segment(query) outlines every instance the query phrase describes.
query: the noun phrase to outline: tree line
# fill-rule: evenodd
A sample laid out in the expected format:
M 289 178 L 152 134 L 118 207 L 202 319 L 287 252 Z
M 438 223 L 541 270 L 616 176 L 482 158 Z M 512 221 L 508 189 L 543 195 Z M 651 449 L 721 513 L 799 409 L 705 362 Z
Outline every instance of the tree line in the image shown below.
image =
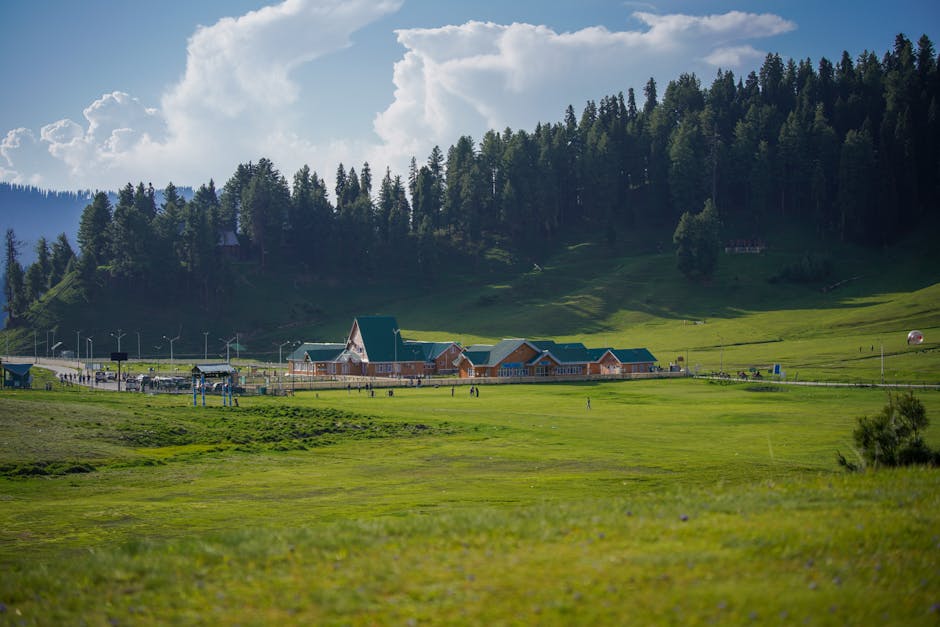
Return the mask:
M 831 238 L 872 246 L 891 243 L 937 212 L 940 189 L 940 81 L 935 47 L 925 34 L 915 45 L 901 33 L 881 57 L 867 50 L 854 59 L 845 51 L 838 62 L 784 59 L 768 53 L 760 69 L 742 78 L 721 69 L 707 88 L 695 74 L 683 74 L 668 83 L 660 99 L 655 80 L 645 83 L 640 104 L 633 89 L 586 103 L 579 117 L 569 105 L 561 122 L 537 124 L 533 130 L 490 130 L 478 141 L 463 135 L 445 153 L 436 146 L 422 165 L 413 157 L 406 178 L 387 169 L 377 185 L 368 162 L 358 169 L 338 165 L 331 190 L 325 179 L 305 165 L 288 180 L 268 158 L 239 165 L 219 192 L 212 181 L 201 186 L 187 203 L 170 182 L 158 207 L 152 186 L 126 184 L 113 207 L 104 192 L 98 192 L 81 216 L 76 274 L 86 285 L 108 285 L 140 290 L 198 289 L 208 304 L 214 293 L 228 289 L 226 266 L 234 261 L 221 247 L 226 233 L 238 237 L 240 261 L 313 273 L 400 271 L 432 275 L 444 259 L 476 259 L 483 248 L 496 245 L 523 256 L 549 248 L 568 228 L 589 228 L 613 246 L 622 232 L 647 227 L 675 227 L 680 269 L 690 274 L 712 267 L 717 224 L 722 220 L 761 238 L 767 218 L 783 216 Z M 7 308 L 13 319 L 58 276 L 44 265 L 33 288 L 17 287 L 15 236 L 7 244 Z

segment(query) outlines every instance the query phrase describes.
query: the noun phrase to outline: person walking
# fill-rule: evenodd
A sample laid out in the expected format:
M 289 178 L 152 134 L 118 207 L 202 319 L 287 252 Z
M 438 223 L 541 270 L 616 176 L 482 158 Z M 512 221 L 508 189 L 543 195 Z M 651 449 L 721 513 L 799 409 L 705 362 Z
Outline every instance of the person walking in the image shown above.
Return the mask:
M 587 410 L 591 410 L 591 402 L 590 397 L 587 397 L 586 404 L 586 408 Z

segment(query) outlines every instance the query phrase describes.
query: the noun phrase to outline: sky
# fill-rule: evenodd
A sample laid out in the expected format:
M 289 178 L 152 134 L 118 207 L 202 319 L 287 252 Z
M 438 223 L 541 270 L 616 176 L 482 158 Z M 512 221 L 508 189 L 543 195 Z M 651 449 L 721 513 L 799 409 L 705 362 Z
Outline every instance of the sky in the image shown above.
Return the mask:
M 759 67 L 768 52 L 785 58 L 837 61 L 845 49 L 855 58 L 865 49 L 883 55 L 901 32 L 915 42 L 924 33 L 937 45 L 940 34 L 940 1 L 896 0 L 890 3 L 861 0 L 674 0 L 652 1 L 596 0 L 227 0 L 0 0 L 0 72 L 4 85 L 0 99 L 0 180 L 58 190 L 118 189 L 128 182 L 197 186 L 213 178 L 220 187 L 239 164 L 269 157 L 288 180 L 306 163 L 332 186 L 338 164 L 358 169 L 368 161 L 377 180 L 387 169 L 406 177 L 411 156 L 423 164 L 435 144 L 445 150 L 464 134 L 478 141 L 488 129 L 533 129 L 537 122 L 560 122 L 569 104 L 579 116 L 586 102 L 633 88 L 641 105 L 644 84 L 653 76 L 661 97 L 669 80 L 693 71 L 707 88 L 720 68 L 742 76 Z

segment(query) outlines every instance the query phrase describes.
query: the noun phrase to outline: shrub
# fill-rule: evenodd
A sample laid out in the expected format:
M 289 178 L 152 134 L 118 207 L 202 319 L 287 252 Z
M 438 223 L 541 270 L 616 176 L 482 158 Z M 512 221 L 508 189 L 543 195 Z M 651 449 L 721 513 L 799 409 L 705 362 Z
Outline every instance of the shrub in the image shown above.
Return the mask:
M 769 283 L 813 283 L 827 279 L 833 273 L 833 263 L 830 257 L 821 257 L 808 253 L 797 263 L 791 264 L 783 267 L 780 272 L 769 279 Z
M 853 438 L 863 461 L 863 465 L 877 466 L 896 466 L 920 464 L 937 465 L 940 460 L 940 454 L 928 447 L 923 438 L 923 432 L 929 424 L 923 403 L 913 395 L 913 391 L 906 394 L 890 395 L 888 404 L 875 416 L 864 416 L 859 418 L 853 434 Z M 841 466 L 854 470 L 861 467 L 850 462 L 840 453 L 837 458 Z

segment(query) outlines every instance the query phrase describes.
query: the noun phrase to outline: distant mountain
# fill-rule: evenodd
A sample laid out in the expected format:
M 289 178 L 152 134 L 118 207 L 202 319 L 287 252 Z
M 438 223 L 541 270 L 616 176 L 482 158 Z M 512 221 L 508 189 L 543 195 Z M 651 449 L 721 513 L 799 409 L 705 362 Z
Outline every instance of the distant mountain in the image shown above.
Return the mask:
M 80 218 L 83 210 L 90 202 L 95 192 L 88 190 L 62 192 L 45 190 L 37 187 L 0 182 L 0 234 L 5 234 L 8 228 L 13 228 L 18 240 L 23 243 L 20 249 L 20 263 L 25 266 L 35 260 L 35 243 L 43 235 L 51 244 L 60 233 L 66 233 L 74 249 L 78 252 L 77 235 Z M 192 198 L 194 190 L 188 187 L 178 187 L 177 192 L 188 200 Z M 163 203 L 163 190 L 156 190 L 156 202 L 158 206 Z M 117 193 L 108 192 L 112 205 L 117 202 Z

